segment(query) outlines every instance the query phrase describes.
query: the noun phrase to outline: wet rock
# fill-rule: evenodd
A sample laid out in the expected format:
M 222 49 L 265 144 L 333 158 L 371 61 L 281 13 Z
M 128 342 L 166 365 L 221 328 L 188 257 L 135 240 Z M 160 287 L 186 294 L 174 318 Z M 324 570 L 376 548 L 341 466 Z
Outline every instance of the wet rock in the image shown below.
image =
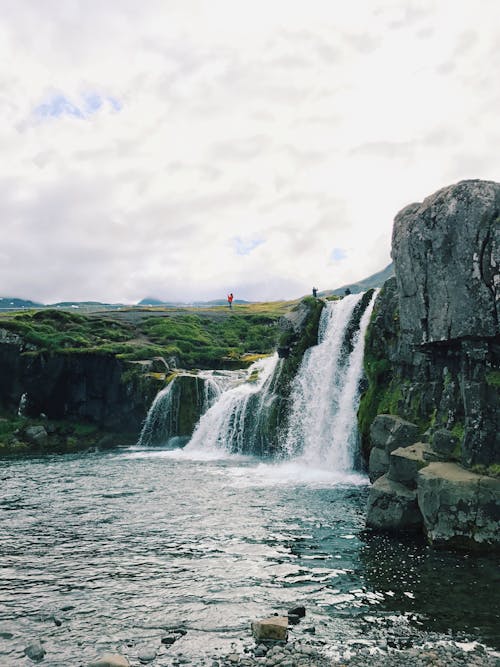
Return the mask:
M 296 614 L 294 614 L 288 613 L 287 617 L 290 625 L 297 625 L 300 621 L 300 617 Z
M 87 667 L 130 667 L 129 661 L 123 656 L 119 654 L 104 654 L 103 656 L 92 662 L 88 663 Z
M 156 659 L 157 655 L 157 649 L 154 647 L 146 646 L 139 650 L 138 655 L 139 660 L 142 664 L 146 664 L 152 662 Z
M 500 480 L 471 472 L 454 463 L 432 463 L 419 472 L 417 485 L 418 503 L 423 517 L 425 530 L 430 542 L 436 545 L 477 550 L 489 548 L 500 548 Z
M 43 426 L 39 425 L 40 426 L 30 426 L 24 430 L 24 436 L 27 442 L 37 446 L 42 447 L 46 445 L 48 441 L 48 435 L 46 430 Z
M 288 618 L 284 617 L 274 616 L 274 617 L 252 622 L 251 627 L 254 638 L 258 641 L 286 641 L 288 636 Z
M 414 530 L 420 527 L 422 523 L 422 517 L 418 507 L 416 491 L 408 488 L 384 475 L 377 480 L 371 488 L 369 496 L 366 523 L 367 527 L 379 530 L 395 531 L 404 530 Z
M 172 634 L 164 637 L 161 639 L 161 643 L 165 645 L 169 646 L 173 644 L 184 635 L 180 634 L 182 633 L 175 633 L 177 634 Z
M 295 615 L 300 618 L 304 618 L 306 614 L 306 610 L 304 606 L 298 606 L 287 611 L 289 617 L 291 615 Z
M 27 646 L 24 650 L 25 655 L 34 662 L 39 662 L 43 660 L 46 652 L 40 641 L 35 641 Z
M 265 657 L 268 651 L 268 647 L 262 644 L 260 644 L 254 649 L 254 653 L 255 657 Z

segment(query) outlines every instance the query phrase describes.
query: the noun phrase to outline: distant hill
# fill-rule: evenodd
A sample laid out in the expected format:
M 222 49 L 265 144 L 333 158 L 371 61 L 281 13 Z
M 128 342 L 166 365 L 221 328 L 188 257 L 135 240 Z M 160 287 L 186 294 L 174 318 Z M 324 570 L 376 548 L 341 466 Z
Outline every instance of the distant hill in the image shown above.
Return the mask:
M 139 306 L 151 306 L 174 307 L 180 307 L 184 306 L 195 307 L 205 307 L 227 305 L 227 299 L 220 299 L 208 301 L 182 302 L 162 301 L 155 298 L 151 298 L 147 297 L 136 304 Z M 254 303 L 246 300 L 235 299 L 232 303 L 239 304 L 247 304 Z
M 0 310 L 15 309 L 34 308 L 38 308 L 44 305 L 30 300 L 26 300 L 17 298 L 7 297 L 0 297 Z
M 392 262 L 385 269 L 355 283 L 347 284 L 333 290 L 325 290 L 317 293 L 320 296 L 343 296 L 348 288 L 352 294 L 356 293 L 363 292 L 369 289 L 381 287 L 385 281 L 394 275 L 394 267 Z

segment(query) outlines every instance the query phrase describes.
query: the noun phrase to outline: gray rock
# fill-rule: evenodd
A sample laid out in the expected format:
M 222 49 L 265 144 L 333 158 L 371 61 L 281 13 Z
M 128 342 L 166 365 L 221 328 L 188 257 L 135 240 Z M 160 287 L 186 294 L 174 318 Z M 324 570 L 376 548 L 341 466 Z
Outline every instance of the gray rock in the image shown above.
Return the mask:
M 444 188 L 420 203 L 407 206 L 396 217 L 393 230 L 392 251 L 400 299 L 400 323 L 402 336 L 412 345 L 438 341 L 447 341 L 468 336 L 494 336 L 499 333 L 498 300 L 500 293 L 500 226 L 497 221 L 500 208 L 500 184 L 487 181 L 469 180 Z
M 35 662 L 39 662 L 43 660 L 46 652 L 40 641 L 35 641 L 27 646 L 24 650 L 25 655 L 31 660 Z
M 417 496 L 416 491 L 409 489 L 401 484 L 390 479 L 386 474 L 377 480 L 371 488 L 369 496 L 366 523 L 367 527 L 379 530 L 396 531 L 418 529 L 422 523 L 422 517 L 417 504 Z
M 459 439 L 446 429 L 440 429 L 435 431 L 432 437 L 432 449 L 439 454 L 448 457 L 450 457 L 459 443 Z
M 41 426 L 30 426 L 24 430 L 24 436 L 27 441 L 32 444 L 43 447 L 47 444 L 48 440 L 48 435 L 45 427 Z
M 432 463 L 418 473 L 417 491 L 419 507 L 422 513 L 426 534 L 433 545 L 447 546 L 469 550 L 500 548 L 500 480 L 471 472 L 454 463 Z
M 386 414 L 380 414 L 374 420 L 370 428 L 370 437 L 372 446 L 384 450 L 389 454 L 395 449 L 399 447 L 405 447 L 418 441 L 420 436 L 418 426 L 397 416 Z
M 146 646 L 138 650 L 138 658 L 141 663 L 146 664 L 155 660 L 157 656 L 157 651 L 156 647 Z
M 417 475 L 419 470 L 429 464 L 424 457 L 429 451 L 429 446 L 425 443 L 418 443 L 404 448 L 399 448 L 393 451 L 390 456 L 390 463 L 389 467 L 388 478 L 392 480 L 400 483 L 410 488 L 415 488 L 417 483 Z
M 370 452 L 368 468 L 369 479 L 372 483 L 380 477 L 388 472 L 389 466 L 389 456 L 385 450 L 378 447 L 373 447 Z

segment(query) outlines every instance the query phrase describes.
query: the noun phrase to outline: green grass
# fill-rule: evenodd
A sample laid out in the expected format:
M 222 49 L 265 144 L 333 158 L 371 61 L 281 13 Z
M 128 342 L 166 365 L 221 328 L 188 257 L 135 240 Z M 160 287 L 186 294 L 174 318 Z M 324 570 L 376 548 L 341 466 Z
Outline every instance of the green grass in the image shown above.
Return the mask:
M 279 319 L 294 306 L 296 302 L 265 302 L 253 304 L 235 305 L 232 310 L 222 306 L 201 309 L 189 308 L 132 308 L 116 313 L 85 315 L 59 309 L 51 309 L 0 314 L 0 327 L 20 336 L 26 343 L 24 353 L 34 355 L 42 353 L 86 354 L 113 355 L 125 360 L 141 360 L 161 356 L 167 358 L 175 357 L 180 366 L 188 368 L 207 368 L 241 365 L 248 365 L 248 355 L 263 355 L 274 351 L 277 342 Z

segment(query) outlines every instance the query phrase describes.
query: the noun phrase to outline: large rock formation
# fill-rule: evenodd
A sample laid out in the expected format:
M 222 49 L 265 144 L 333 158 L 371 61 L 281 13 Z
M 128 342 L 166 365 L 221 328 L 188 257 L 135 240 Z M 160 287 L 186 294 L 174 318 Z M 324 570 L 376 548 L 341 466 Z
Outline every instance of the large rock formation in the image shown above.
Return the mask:
M 443 189 L 418 204 L 413 204 L 403 209 L 396 217 L 393 231 L 392 252 L 398 289 L 401 335 L 406 342 L 417 344 L 462 339 L 466 337 L 493 337 L 499 333 L 500 265 L 500 185 L 493 182 L 465 181 Z
M 493 546 L 499 541 L 485 525 L 454 539 L 454 528 L 440 533 L 434 526 L 435 508 L 426 492 L 431 466 L 438 466 L 447 461 L 490 477 L 499 471 L 500 453 L 500 334 L 498 314 L 498 300 L 500 296 L 500 185 L 492 182 L 465 181 L 439 191 L 421 203 L 408 206 L 396 216 L 393 233 L 393 255 L 396 277 L 386 283 L 376 302 L 365 349 L 365 365 L 369 386 L 362 399 L 359 416 L 365 454 L 369 456 L 371 480 L 383 475 L 411 491 L 417 486 L 418 503 L 426 533 L 434 544 L 472 548 L 478 545 Z M 391 428 L 397 433 L 395 416 L 413 423 L 412 438 L 426 441 L 426 445 L 416 446 L 403 437 L 389 438 Z M 379 510 L 381 490 L 374 489 L 371 502 L 368 523 L 383 528 L 384 520 Z M 475 499 L 471 506 L 480 508 L 486 497 L 470 490 Z M 397 524 L 388 511 L 386 528 L 397 529 Z M 438 522 L 455 527 L 456 521 L 443 519 L 444 511 Z M 448 468 L 434 467 L 437 477 Z M 385 496 L 389 493 L 387 483 L 382 483 Z M 394 494 L 394 504 L 400 501 L 400 494 Z M 468 497 L 464 484 L 458 488 Z M 477 482 L 466 476 L 473 487 Z
M 16 335 L 0 329 L 0 407 L 7 414 L 15 415 L 20 410 L 27 419 L 36 420 L 40 418 L 51 420 L 73 420 L 94 425 L 104 433 L 119 435 L 114 442 L 135 442 L 145 415 L 150 404 L 163 381 L 158 374 L 152 373 L 148 364 L 121 361 L 112 354 L 70 353 L 58 353 L 38 352 Z M 33 434 L 28 428 L 22 438 L 42 450 L 45 446 L 41 435 L 36 441 Z

